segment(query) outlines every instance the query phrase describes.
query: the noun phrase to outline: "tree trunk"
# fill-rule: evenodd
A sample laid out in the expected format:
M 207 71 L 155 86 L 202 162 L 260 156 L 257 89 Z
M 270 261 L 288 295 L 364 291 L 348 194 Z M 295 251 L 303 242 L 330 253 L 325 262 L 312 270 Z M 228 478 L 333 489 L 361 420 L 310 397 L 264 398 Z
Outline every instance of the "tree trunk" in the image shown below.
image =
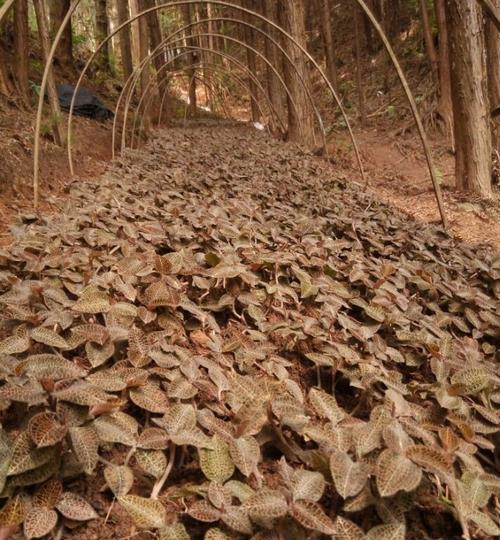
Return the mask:
M 358 100 L 358 110 L 360 121 L 362 126 L 366 126 L 366 115 L 365 94 L 362 76 L 362 65 L 361 42 L 361 24 L 362 18 L 359 6 L 355 6 L 355 46 L 356 68 L 356 81 Z
M 439 84 L 440 96 L 439 111 L 446 124 L 452 145 L 451 145 L 454 150 L 453 107 L 452 102 L 450 60 L 448 25 L 446 14 L 445 0 L 435 0 L 436 17 L 439 33 Z
M 482 10 L 478 3 L 467 0 L 447 0 L 446 5 L 450 36 L 451 53 L 452 96 L 454 116 L 454 129 L 456 145 L 456 170 L 457 186 L 483 197 L 491 197 L 492 152 L 489 99 L 487 85 Z
M 61 118 L 61 113 L 57 91 L 54 77 L 52 67 L 50 67 L 47 85 L 47 90 L 52 117 L 52 128 L 56 144 L 62 146 L 65 140 L 63 131 L 60 124 Z M 42 54 L 47 65 L 50 49 L 50 39 L 47 22 L 44 0 L 33 0 L 40 39 Z
M 0 93 L 7 96 L 11 94 L 13 90 L 11 82 L 9 76 L 7 67 L 7 63 L 6 54 L 4 49 L 2 43 L 0 43 Z
M 193 68 L 187 71 L 189 79 L 189 88 L 188 92 L 189 96 L 189 111 L 192 116 L 196 116 L 197 110 L 197 102 L 196 83 L 195 76 L 196 70 Z M 191 9 L 191 5 L 182 6 L 183 21 L 186 26 L 191 24 L 192 20 Z M 186 38 L 186 45 L 191 47 L 195 45 L 195 40 L 192 36 L 192 27 L 187 31 Z M 196 63 L 196 53 L 192 52 L 188 57 L 190 64 L 194 66 Z
M 422 25 L 425 45 L 427 53 L 430 63 L 434 80 L 436 83 L 439 79 L 438 58 L 433 38 L 427 5 L 427 0 L 420 0 L 421 9 Z
M 253 77 L 249 77 L 248 82 L 250 90 L 252 95 L 250 99 L 251 103 L 251 114 L 253 122 L 260 122 L 260 117 L 259 105 L 253 97 L 258 95 L 258 88 Z M 257 60 L 256 53 L 248 47 L 246 50 L 247 65 L 251 74 L 258 78 L 257 67 Z M 256 48 L 255 32 L 249 26 L 243 26 L 244 40 L 249 47 Z M 255 6 L 253 0 L 245 0 L 242 6 L 250 10 L 255 10 Z M 255 19 L 247 13 L 243 13 L 243 18 L 245 21 L 253 23 Z
M 313 147 L 315 143 L 314 118 L 309 101 L 299 78 L 287 61 L 284 69 L 285 81 L 297 108 L 296 112 L 289 97 L 288 102 L 288 138 L 309 147 Z M 280 23 L 297 41 L 304 48 L 306 44 L 306 38 L 304 18 L 305 11 L 304 0 L 296 0 L 288 1 L 280 0 Z M 287 51 L 302 78 L 309 84 L 309 76 L 306 59 L 300 49 L 287 39 L 284 44 Z
M 97 46 L 109 35 L 109 20 L 107 10 L 107 0 L 95 0 L 95 29 Z M 97 59 L 99 69 L 105 72 L 111 72 L 110 49 L 110 41 L 108 41 L 101 50 Z
M 334 44 L 332 28 L 332 18 L 330 8 L 330 0 L 318 0 L 318 10 L 320 21 L 320 32 L 325 53 L 326 63 L 326 72 L 329 80 L 333 87 L 337 90 L 337 70 L 334 51 Z
M 500 117 L 499 113 L 500 107 L 500 34 L 496 26 L 494 21 L 489 18 L 486 23 L 486 44 L 488 64 L 488 77 L 490 104 L 491 111 L 497 112 L 492 119 L 492 131 L 493 147 L 496 151 L 500 151 Z M 494 7 L 500 10 L 500 0 L 493 0 Z
M 119 37 L 122 67 L 125 80 L 132 74 L 133 70 L 131 35 L 130 25 L 119 32 Z M 130 18 L 130 12 L 128 0 L 115 0 L 118 16 L 118 22 L 120 26 Z
M 267 90 L 269 98 L 281 121 L 284 125 L 284 107 L 283 90 L 278 78 L 269 65 L 266 64 L 266 74 Z M 265 38 L 265 55 L 273 66 L 280 72 L 283 64 L 280 51 L 271 41 Z M 278 4 L 275 0 L 264 0 L 263 5 L 263 15 L 273 22 L 277 23 L 279 19 Z M 264 29 L 278 42 L 280 41 L 277 31 L 269 25 L 265 25 Z
M 50 27 L 50 36 L 53 40 L 57 33 L 71 5 L 71 0 L 50 0 L 49 3 Z M 72 28 L 71 22 L 70 20 L 62 35 L 56 54 L 56 58 L 59 63 L 68 66 L 72 66 L 73 62 L 73 51 Z
M 25 104 L 29 104 L 29 45 L 28 40 L 29 36 L 28 19 L 28 5 L 27 0 L 18 0 L 14 5 L 14 19 L 15 23 L 14 40 L 14 44 L 16 63 L 16 75 L 20 93 Z

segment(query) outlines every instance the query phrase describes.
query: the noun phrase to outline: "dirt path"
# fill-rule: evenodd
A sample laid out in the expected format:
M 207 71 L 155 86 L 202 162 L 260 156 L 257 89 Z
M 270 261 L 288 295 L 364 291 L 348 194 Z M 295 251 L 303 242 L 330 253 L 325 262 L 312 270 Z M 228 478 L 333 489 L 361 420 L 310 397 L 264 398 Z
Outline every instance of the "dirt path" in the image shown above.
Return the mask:
M 500 398 L 497 342 L 500 329 L 498 280 L 499 260 L 487 248 L 471 249 L 444 235 L 439 229 L 412 220 L 350 183 L 336 178 L 329 165 L 290 144 L 283 144 L 247 126 L 205 123 L 191 128 L 162 131 L 142 151 L 130 151 L 94 182 L 74 182 L 55 213 L 17 227 L 13 244 L 0 252 L 0 361 L 1 457 L 0 481 L 11 505 L 47 514 L 64 527 L 61 538 L 79 540 L 146 539 L 157 533 L 162 538 L 283 540 L 308 538 L 313 529 L 322 540 L 348 528 L 359 537 L 419 540 L 431 537 L 458 540 L 463 532 L 447 496 L 460 496 L 459 516 L 476 540 L 497 534 L 492 496 L 498 486 L 493 456 Z M 16 517 L 40 528 L 48 523 L 22 511 Z M 466 498 L 470 484 L 481 490 L 481 504 Z

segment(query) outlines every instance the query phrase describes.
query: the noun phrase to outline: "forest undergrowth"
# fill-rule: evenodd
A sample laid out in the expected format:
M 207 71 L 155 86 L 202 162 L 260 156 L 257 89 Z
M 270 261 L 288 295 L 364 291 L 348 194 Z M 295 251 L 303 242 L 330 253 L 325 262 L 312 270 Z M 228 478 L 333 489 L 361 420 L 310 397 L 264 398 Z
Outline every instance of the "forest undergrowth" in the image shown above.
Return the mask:
M 236 538 L 259 540 L 326 538 L 353 540 L 493 538 L 498 535 L 498 447 L 500 388 L 498 365 L 500 259 L 487 248 L 474 249 L 456 242 L 439 229 L 410 219 L 351 182 L 335 178 L 325 163 L 294 145 L 282 143 L 246 126 L 205 124 L 162 131 L 141 150 L 130 150 L 94 183 L 74 181 L 58 212 L 37 218 L 27 214 L 13 229 L 14 243 L 0 252 L 1 378 L 0 487 L 10 500 L 0 513 L 1 533 L 39 537 L 56 530 L 61 538 L 88 539 L 141 538 L 222 540 Z

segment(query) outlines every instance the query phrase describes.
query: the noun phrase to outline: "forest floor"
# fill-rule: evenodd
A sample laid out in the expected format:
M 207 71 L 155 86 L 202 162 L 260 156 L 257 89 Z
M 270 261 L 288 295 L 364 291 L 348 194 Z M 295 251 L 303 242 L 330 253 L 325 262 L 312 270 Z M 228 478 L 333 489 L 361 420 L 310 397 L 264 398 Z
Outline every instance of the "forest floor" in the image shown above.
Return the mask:
M 54 439 L 42 456 L 63 455 L 64 496 L 57 487 L 53 505 L 65 517 L 63 538 L 79 540 L 147 539 L 153 535 L 136 531 L 127 511 L 146 527 L 182 521 L 191 535 L 163 536 L 199 540 L 212 523 L 232 533 L 228 537 L 216 532 L 210 538 L 248 538 L 268 523 L 267 510 L 294 517 L 277 521 L 276 534 L 263 533 L 253 538 L 308 538 L 297 522 L 325 537 L 345 526 L 371 532 L 367 538 L 459 540 L 461 527 L 452 516 L 447 485 L 467 491 L 465 482 L 481 482 L 482 502 L 463 500 L 460 507 L 490 534 L 469 523 L 472 538 L 484 540 L 496 534 L 491 497 L 497 485 L 494 451 L 498 420 L 499 380 L 497 371 L 498 299 L 494 294 L 499 262 L 488 248 L 471 249 L 444 234 L 438 227 L 416 221 L 333 173 L 331 165 L 292 144 L 281 143 L 247 125 L 207 122 L 160 131 L 142 150 L 130 150 L 91 180 L 67 183 L 65 197 L 53 201 L 53 212 L 38 219 L 32 216 L 13 229 L 14 243 L 0 253 L 1 310 L 12 335 L 2 342 L 4 384 L 0 392 L 3 420 L 13 440 L 24 427 L 10 401 L 33 404 L 54 422 L 53 404 L 58 402 Z M 58 460 L 44 461 L 31 475 L 22 466 L 31 452 L 29 444 L 16 450 L 25 460 L 10 467 L 6 489 L 39 483 L 54 475 Z M 402 460 L 405 475 L 393 485 L 377 461 L 382 447 L 389 458 Z M 358 459 L 355 484 L 341 479 L 350 450 Z M 173 466 L 157 502 L 146 499 L 166 470 L 167 456 Z M 391 495 L 379 500 L 369 491 L 376 480 Z M 75 507 L 60 502 L 83 496 Z M 480 397 L 483 389 L 492 400 L 487 407 Z M 70 429 L 72 452 L 66 442 L 64 427 Z M 412 495 L 397 493 L 403 481 Z M 458 394 L 445 393 L 451 381 Z M 91 518 L 83 528 L 74 522 Z M 356 523 L 346 526 L 339 515 Z

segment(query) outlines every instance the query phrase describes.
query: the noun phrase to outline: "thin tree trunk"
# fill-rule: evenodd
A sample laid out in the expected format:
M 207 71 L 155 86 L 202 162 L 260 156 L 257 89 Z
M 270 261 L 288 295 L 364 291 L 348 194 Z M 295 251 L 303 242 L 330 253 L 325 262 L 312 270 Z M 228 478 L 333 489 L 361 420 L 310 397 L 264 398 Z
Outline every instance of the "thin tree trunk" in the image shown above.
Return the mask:
M 278 78 L 269 65 L 266 64 L 266 79 L 269 98 L 280 119 L 283 123 L 284 115 L 284 107 L 283 90 Z M 273 66 L 280 72 L 283 64 L 281 60 L 281 52 L 271 41 L 265 38 L 265 55 Z M 276 23 L 279 21 L 278 4 L 275 0 L 264 0 L 263 5 L 263 12 L 265 17 Z M 269 25 L 265 25 L 265 30 L 279 43 L 279 37 L 276 30 Z
M 125 80 L 132 74 L 133 70 L 131 35 L 130 25 L 119 32 L 119 38 L 120 46 L 122 67 Z M 128 0 L 115 0 L 118 16 L 118 22 L 120 26 L 130 18 L 130 12 Z
M 496 151 L 500 151 L 500 57 L 500 34 L 493 20 L 489 19 L 486 22 L 486 44 L 488 64 L 488 77 L 490 104 L 491 112 L 495 111 L 495 114 L 492 118 L 492 131 L 493 147 Z M 500 0 L 493 0 L 494 7 L 500 10 Z
M 139 18 L 139 63 L 142 63 L 144 59 L 146 59 L 149 54 L 149 45 L 150 41 L 149 32 L 149 28 L 147 16 L 143 16 Z M 148 88 L 151 80 L 150 64 L 148 62 L 145 67 L 141 72 L 141 95 L 144 95 Z M 137 0 L 137 8 L 139 13 L 143 12 L 147 7 L 146 0 Z M 151 123 L 149 118 L 144 118 L 145 133 L 149 131 Z
M 337 70 L 334 51 L 334 44 L 332 28 L 332 15 L 330 9 L 330 0 L 318 0 L 319 5 L 320 31 L 324 47 L 326 62 L 326 68 L 328 79 L 337 91 Z
M 454 141 L 453 112 L 451 84 L 450 58 L 448 24 L 446 14 L 445 0 L 435 0 L 436 17 L 439 33 L 439 83 L 440 97 L 439 110 L 441 115 L 445 122 L 450 137 L 452 149 L 455 147 Z
M 157 76 L 158 98 L 158 103 L 168 87 L 168 82 L 165 69 L 161 70 L 165 64 L 165 53 L 160 49 L 161 53 L 154 56 L 153 63 Z M 155 50 L 159 46 L 162 41 L 162 35 L 157 12 L 151 12 L 147 17 L 147 22 L 148 26 L 150 47 L 151 51 Z M 145 0 L 144 7 L 147 9 L 153 8 L 156 4 L 155 0 Z M 164 111 L 167 116 L 168 113 L 169 105 L 167 99 Z
M 29 48 L 28 39 L 29 35 L 28 20 L 28 5 L 27 0 L 18 0 L 14 5 L 14 19 L 15 23 L 14 40 L 14 44 L 16 63 L 16 75 L 20 93 L 25 104 L 29 104 Z
M 50 37 L 53 39 L 58 31 L 71 5 L 71 0 L 50 0 L 49 3 L 50 27 Z M 72 25 L 70 20 L 62 35 L 56 54 L 56 59 L 62 64 L 68 66 L 72 66 L 73 62 L 73 52 Z
M 52 127 L 55 143 L 61 146 L 64 144 L 64 134 L 60 124 L 61 118 L 61 113 L 52 66 L 49 72 L 47 84 L 47 91 L 52 117 Z M 42 52 L 46 65 L 47 63 L 50 50 L 50 39 L 47 22 L 44 0 L 33 0 L 36 16 Z
M 287 61 L 284 70 L 286 83 L 297 108 L 295 112 L 290 99 L 288 106 L 288 138 L 301 143 L 308 147 L 313 147 L 315 143 L 315 135 L 313 113 L 306 94 L 297 74 L 291 68 Z M 305 23 L 304 19 L 305 9 L 304 0 L 293 0 L 292 2 L 280 0 L 280 11 L 281 25 L 305 48 L 306 42 Z M 309 75 L 306 61 L 301 50 L 287 39 L 284 46 L 302 78 L 309 84 Z
M 433 38 L 427 5 L 427 0 L 420 0 L 423 33 L 425 45 L 427 53 L 430 63 L 433 75 L 435 81 L 438 82 L 439 78 L 439 67 L 438 58 Z
M 7 96 L 11 94 L 13 90 L 11 82 L 9 76 L 7 68 L 7 63 L 6 54 L 4 49 L 2 43 L 0 43 L 0 93 Z
M 107 0 L 95 0 L 95 31 L 97 44 L 99 44 L 109 35 L 109 20 L 107 10 Z M 109 40 L 100 51 L 97 62 L 101 70 L 107 72 L 111 72 L 110 49 L 111 42 Z
M 361 38 L 360 34 L 361 30 L 361 14 L 360 10 L 356 5 L 355 10 L 355 45 L 356 67 L 356 81 L 358 100 L 358 109 L 360 121 L 363 127 L 366 125 L 366 111 L 364 85 L 362 79 L 362 66 L 361 43 Z
M 189 79 L 189 88 L 188 92 L 189 96 L 189 111 L 192 116 L 196 116 L 197 110 L 197 104 L 196 85 L 195 74 L 196 70 L 193 68 L 186 71 Z M 184 25 L 190 25 L 192 21 L 191 9 L 191 5 L 182 6 L 182 10 Z M 190 28 L 186 37 L 186 46 L 195 46 L 195 40 L 192 34 L 192 28 Z M 190 64 L 194 66 L 196 63 L 196 53 L 192 52 L 188 57 Z
M 248 81 L 250 90 L 252 95 L 251 98 L 251 114 L 253 122 L 260 122 L 260 113 L 258 104 L 253 96 L 257 96 L 259 91 L 253 77 L 249 77 Z M 246 50 L 247 65 L 250 72 L 258 78 L 257 69 L 257 60 L 255 52 L 248 48 Z M 244 42 L 251 47 L 256 48 L 255 32 L 247 26 L 243 26 Z M 242 6 L 253 11 L 255 8 L 253 0 L 245 0 Z M 253 18 L 249 14 L 243 13 L 244 20 L 248 22 L 253 22 Z
M 482 11 L 478 3 L 467 0 L 447 0 L 446 7 L 449 24 L 451 51 L 452 96 L 454 116 L 454 129 L 456 145 L 456 175 L 458 187 L 484 197 L 490 197 L 492 193 L 491 185 L 492 167 L 492 149 L 490 123 L 490 112 L 486 73 Z

